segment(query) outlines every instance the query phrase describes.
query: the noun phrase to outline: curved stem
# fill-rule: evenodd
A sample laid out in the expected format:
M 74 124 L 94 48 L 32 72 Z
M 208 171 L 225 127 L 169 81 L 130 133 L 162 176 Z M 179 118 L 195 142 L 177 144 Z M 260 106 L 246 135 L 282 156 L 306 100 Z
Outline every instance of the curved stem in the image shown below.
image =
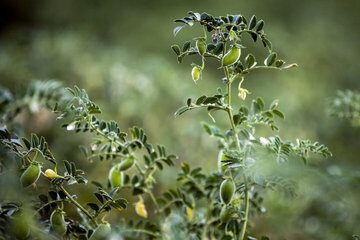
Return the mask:
M 38 212 L 39 212 L 47 206 L 48 206 L 54 203 L 61 202 L 62 204 L 63 200 L 62 199 L 60 200 L 55 200 L 48 202 L 40 207 L 40 208 L 37 209 L 35 215 L 34 213 L 34 217 L 37 213 Z
M 95 220 L 87 210 L 72 197 L 65 189 L 62 185 L 59 185 L 59 187 L 65 194 L 73 204 L 81 210 L 91 221 L 96 227 L 98 226 L 97 222 Z
M 162 236 L 158 234 L 154 233 L 153 232 L 142 229 L 126 229 L 121 232 L 135 232 L 147 234 L 152 236 L 161 238 Z
M 160 212 L 160 209 L 155 197 L 151 190 L 148 188 L 147 187 L 147 191 L 146 191 L 149 195 L 154 205 L 158 212 Z
M 240 240 L 243 240 L 245 235 L 248 220 L 249 212 L 249 196 L 248 191 L 247 180 L 245 175 L 244 173 L 244 178 L 245 190 L 244 188 L 245 196 L 245 210 L 243 226 L 242 226 L 240 234 Z
M 162 213 L 162 212 L 158 204 L 154 195 L 149 187 L 148 188 L 147 186 L 146 191 L 149 195 L 158 213 Z M 159 215 L 158 218 L 159 227 L 160 231 L 162 237 L 163 234 L 163 226 L 162 219 L 159 218 Z
M 208 199 L 207 209 L 206 213 L 206 217 L 204 225 L 204 229 L 202 235 L 202 239 L 205 240 L 207 239 L 206 236 L 208 229 L 209 222 L 211 215 L 211 207 L 213 200 L 211 197 L 210 199 Z
M 170 201 L 164 206 L 160 208 L 159 212 L 163 212 L 166 208 L 170 207 L 173 203 L 180 201 L 182 201 L 182 199 L 181 198 L 178 198 L 174 199 Z
M 233 132 L 233 133 L 235 137 L 237 146 L 240 151 L 241 149 L 240 142 L 238 136 L 237 131 L 233 118 L 231 106 L 231 83 L 229 75 L 229 72 L 227 67 L 224 67 L 225 72 L 227 80 L 227 95 L 228 93 L 227 102 L 228 107 L 226 110 L 228 114 Z

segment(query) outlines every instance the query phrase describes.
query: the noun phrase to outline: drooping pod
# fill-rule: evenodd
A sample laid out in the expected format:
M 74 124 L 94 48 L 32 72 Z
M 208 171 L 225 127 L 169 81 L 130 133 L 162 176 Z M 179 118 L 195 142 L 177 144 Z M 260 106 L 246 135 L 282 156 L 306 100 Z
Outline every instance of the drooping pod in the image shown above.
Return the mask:
M 235 190 L 235 185 L 232 179 L 233 178 L 226 178 L 222 183 L 220 187 L 220 195 L 221 201 L 225 203 L 225 204 L 229 204 L 234 194 Z
M 195 82 L 199 80 L 201 78 L 202 70 L 199 66 L 195 66 L 192 68 L 192 72 L 191 73 L 193 81 L 195 81 Z
M 135 157 L 131 155 L 132 156 L 130 156 L 125 160 L 121 162 L 118 166 L 119 171 L 124 171 L 132 167 L 135 163 Z
M 66 233 L 67 229 L 67 226 L 62 211 L 58 210 L 54 210 L 50 217 L 51 224 L 54 230 L 61 236 L 62 236 Z
M 31 185 L 37 181 L 40 175 L 41 171 L 41 167 L 40 165 L 36 163 L 32 163 L 22 174 L 20 180 L 23 186 L 26 187 L 30 186 Z
M 114 165 L 109 172 L 108 178 L 110 183 L 113 188 L 117 187 L 121 187 L 123 184 L 123 171 L 122 173 L 119 169 L 119 165 Z
M 237 62 L 241 55 L 241 51 L 240 47 L 236 46 L 233 47 L 227 52 L 222 59 L 222 65 L 223 67 L 232 65 L 233 64 Z
M 21 211 L 22 212 L 18 211 L 17 212 L 13 214 L 10 222 L 11 224 L 11 231 L 13 232 L 17 239 L 29 239 L 30 234 L 31 230 L 31 221 L 30 216 L 29 216 L 25 214 Z
M 222 223 L 226 223 L 230 221 L 232 218 L 233 214 L 231 210 L 227 208 L 226 204 L 221 210 L 220 215 L 220 219 Z
M 111 232 L 111 227 L 109 223 L 102 223 L 97 227 L 90 237 L 89 240 L 104 240 L 108 239 Z
M 196 43 L 197 48 L 200 54 L 203 55 L 206 51 L 206 43 L 202 40 L 197 40 Z

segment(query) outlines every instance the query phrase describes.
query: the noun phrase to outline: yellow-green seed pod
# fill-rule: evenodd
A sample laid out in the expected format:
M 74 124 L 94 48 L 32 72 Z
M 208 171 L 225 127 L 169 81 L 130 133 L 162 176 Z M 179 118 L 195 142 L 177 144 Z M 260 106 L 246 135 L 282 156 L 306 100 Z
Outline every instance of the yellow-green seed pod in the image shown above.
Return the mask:
M 230 203 L 231 200 L 234 194 L 235 190 L 235 185 L 232 179 L 233 178 L 226 178 L 222 183 L 220 187 L 220 197 L 222 201 L 226 204 Z
M 103 223 L 98 226 L 90 237 L 89 240 L 104 240 L 109 239 L 109 236 L 111 232 L 111 227 L 109 223 Z
M 194 66 L 191 73 L 193 81 L 195 81 L 195 82 L 199 80 L 201 77 L 202 69 L 200 67 L 196 66 Z
M 31 164 L 23 173 L 21 176 L 20 180 L 23 186 L 26 187 L 27 187 L 35 183 L 38 179 L 40 175 L 41 171 L 41 166 L 38 164 Z
M 228 209 L 227 206 L 223 206 L 223 208 L 221 210 L 220 215 L 220 219 L 222 223 L 226 223 L 230 221 L 231 220 L 233 215 L 231 211 L 231 210 Z
M 138 215 L 144 218 L 147 218 L 148 214 L 147 213 L 146 207 L 142 198 L 141 197 L 139 201 L 135 203 L 135 210 Z
M 121 187 L 123 184 L 123 172 L 119 171 L 118 165 L 114 165 L 109 172 L 109 174 L 108 178 L 110 183 L 113 188 L 117 187 Z
M 51 169 L 47 169 L 45 172 L 45 174 L 48 178 L 52 180 L 53 179 L 57 177 L 58 175 L 55 173 L 56 172 Z
M 126 160 L 122 161 L 118 166 L 119 171 L 124 171 L 130 168 L 134 165 L 135 161 L 135 157 L 133 156 L 129 156 Z
M 200 54 L 203 55 L 206 51 L 206 43 L 202 40 L 197 40 L 196 43 L 197 48 Z
M 235 46 L 233 48 L 226 53 L 222 59 L 222 66 L 228 66 L 233 64 L 237 62 L 241 55 L 241 49 L 239 47 Z
M 62 236 L 66 233 L 67 229 L 67 226 L 63 215 L 61 211 L 59 210 L 54 210 L 50 217 L 51 224 L 55 232 Z

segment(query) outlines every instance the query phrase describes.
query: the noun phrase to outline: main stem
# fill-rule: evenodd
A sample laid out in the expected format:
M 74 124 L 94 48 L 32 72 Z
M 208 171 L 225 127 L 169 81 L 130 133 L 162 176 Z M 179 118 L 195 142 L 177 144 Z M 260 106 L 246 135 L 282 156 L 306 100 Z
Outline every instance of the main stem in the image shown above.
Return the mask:
M 237 129 L 234 122 L 233 117 L 231 106 L 231 82 L 228 69 L 227 67 L 224 67 L 225 74 L 227 79 L 227 93 L 228 95 L 227 100 L 227 104 L 228 106 L 227 111 L 230 121 L 233 133 L 235 137 L 236 143 L 239 151 L 241 151 L 240 141 L 238 136 Z M 243 223 L 239 237 L 239 240 L 243 240 L 245 235 L 248 221 L 249 209 L 249 198 L 247 180 L 245 173 L 244 174 L 243 173 L 245 189 L 244 187 L 245 197 L 245 208 L 244 219 Z

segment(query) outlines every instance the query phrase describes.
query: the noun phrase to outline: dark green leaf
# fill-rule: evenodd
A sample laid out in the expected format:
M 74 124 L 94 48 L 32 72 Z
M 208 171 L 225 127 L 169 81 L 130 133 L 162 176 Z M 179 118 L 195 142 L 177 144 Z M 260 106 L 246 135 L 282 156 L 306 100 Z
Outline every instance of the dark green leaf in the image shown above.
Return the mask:
M 88 206 L 95 211 L 98 211 L 99 210 L 99 206 L 97 204 L 93 203 L 87 203 Z
M 251 68 L 255 66 L 256 65 L 255 61 L 255 57 L 251 54 L 248 54 L 246 58 L 245 59 L 245 68 Z
M 185 52 L 189 50 L 191 45 L 190 41 L 186 41 L 183 46 L 182 51 Z
M 266 66 L 270 66 L 274 64 L 277 56 L 278 55 L 274 52 L 272 52 L 272 54 L 271 52 L 265 60 L 264 63 Z
M 250 20 L 248 25 L 248 29 L 250 30 L 254 28 L 256 26 L 257 20 L 255 15 L 253 15 Z
M 264 21 L 263 20 L 259 20 L 256 25 L 254 30 L 257 31 L 261 31 L 263 29 L 264 25 Z
M 280 111 L 276 109 L 275 108 L 272 112 L 278 116 L 279 117 L 283 119 L 285 119 L 285 118 L 284 114 Z
M 181 54 L 180 49 L 178 45 L 175 44 L 171 46 L 171 47 L 176 54 L 179 55 Z

